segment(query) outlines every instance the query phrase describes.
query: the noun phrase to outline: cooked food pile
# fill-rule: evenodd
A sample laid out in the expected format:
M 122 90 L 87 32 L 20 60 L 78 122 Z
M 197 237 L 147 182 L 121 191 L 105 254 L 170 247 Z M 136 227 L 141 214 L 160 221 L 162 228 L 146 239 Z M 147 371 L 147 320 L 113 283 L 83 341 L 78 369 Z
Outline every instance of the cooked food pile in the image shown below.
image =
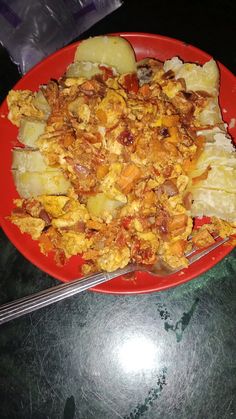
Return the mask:
M 201 247 L 213 243 L 216 235 L 227 236 L 236 233 L 236 154 L 231 141 L 227 136 L 218 104 L 219 78 L 217 64 L 212 60 L 202 66 L 189 63 L 185 64 L 176 57 L 163 63 L 150 57 L 136 64 L 133 49 L 125 39 L 118 37 L 95 37 L 82 42 L 76 51 L 75 60 L 58 81 L 52 80 L 46 85 L 40 87 L 38 92 L 13 90 L 8 94 L 9 119 L 19 127 L 19 141 L 25 146 L 13 150 L 12 172 L 20 198 L 15 200 L 15 208 L 9 219 L 20 228 L 21 232 L 30 234 L 34 240 L 38 240 L 41 251 L 45 254 L 54 251 L 56 263 L 62 265 L 73 255 L 83 255 L 83 274 L 100 270 L 111 271 L 125 266 L 131 261 L 140 264 L 152 264 L 161 258 L 174 268 L 187 266 L 186 252 L 194 246 Z M 211 222 L 198 229 L 194 229 L 194 216 L 211 216 Z

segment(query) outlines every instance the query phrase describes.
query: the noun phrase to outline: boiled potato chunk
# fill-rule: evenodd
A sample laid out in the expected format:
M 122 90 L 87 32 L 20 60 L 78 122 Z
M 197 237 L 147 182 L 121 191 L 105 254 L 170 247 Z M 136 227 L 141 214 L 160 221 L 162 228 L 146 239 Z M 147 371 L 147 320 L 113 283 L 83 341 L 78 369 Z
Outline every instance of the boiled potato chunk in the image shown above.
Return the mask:
M 215 96 L 218 94 L 219 82 L 219 71 L 216 62 L 212 59 L 201 66 L 197 64 L 191 63 L 184 63 L 177 57 L 173 57 L 172 59 L 165 61 L 164 66 L 164 71 L 173 70 L 177 78 L 184 78 L 186 84 L 187 90 L 200 91 L 205 91 Z
M 121 37 L 115 36 L 98 36 L 96 37 L 87 39 L 81 42 L 76 51 L 75 56 L 75 61 L 89 62 L 103 64 L 113 67 L 121 74 L 136 71 L 136 64 L 135 55 L 133 49 L 128 41 Z
M 225 150 L 221 148 L 217 147 L 214 146 L 214 144 L 210 144 L 206 146 L 204 150 L 201 154 L 197 162 L 197 165 L 195 170 L 202 169 L 203 172 L 208 166 L 212 167 L 216 166 L 229 167 L 234 167 L 236 170 L 236 154 L 232 151 Z
M 236 168 L 232 167 L 222 166 L 212 166 L 209 171 L 207 179 L 198 181 L 193 187 L 192 190 L 200 188 L 214 190 L 223 190 L 230 193 L 236 193 Z M 201 175 L 201 169 L 197 169 L 192 172 L 192 175 L 197 176 Z
M 68 67 L 66 74 L 67 77 L 72 77 L 74 78 L 83 77 L 87 79 L 91 79 L 94 75 L 98 74 L 102 74 L 102 72 L 99 68 L 99 64 L 90 62 L 78 62 L 80 61 L 73 63 Z
M 215 150 L 218 149 L 222 151 L 226 151 L 232 153 L 236 152 L 235 151 L 235 147 L 233 144 L 232 140 L 227 134 L 224 127 L 215 127 L 213 128 L 201 130 L 198 131 L 198 135 L 204 135 L 206 143 L 205 144 L 205 148 L 208 147 L 214 147 Z
M 124 205 L 124 204 L 119 201 L 108 198 L 104 193 L 98 193 L 97 195 L 89 197 L 87 203 L 87 207 L 89 212 L 91 216 L 94 216 L 99 218 L 106 219 L 108 215 L 114 215 L 114 214 L 118 208 Z
M 199 122 L 200 126 L 222 124 L 222 120 L 221 113 L 217 98 L 209 98 L 206 107 L 202 110 L 200 114 L 196 116 L 197 121 Z
M 21 172 L 17 170 L 13 170 L 13 175 L 16 188 L 21 198 L 29 198 L 41 195 L 62 195 L 66 194 L 70 186 L 69 182 L 63 175 L 61 171 L 55 171 L 51 172 L 47 171 L 43 172 Z
M 204 189 L 199 188 L 195 190 L 194 189 L 192 194 L 193 198 L 193 203 L 191 209 L 191 215 L 200 217 L 204 216 L 208 216 L 210 217 L 214 216 L 230 222 L 235 222 L 236 216 L 236 194 L 228 192 L 222 190 L 218 190 Z
M 51 108 L 42 91 L 40 89 L 35 95 L 35 96 L 32 102 L 35 107 L 44 113 L 45 117 L 46 120 L 50 114 L 51 110 Z
M 35 172 L 49 171 L 53 171 L 57 170 L 57 169 L 49 167 L 46 163 L 43 156 L 39 150 L 35 150 L 23 148 L 15 148 L 13 150 L 12 169 L 15 169 L 20 171 L 21 172 Z
M 27 117 L 23 118 L 22 118 L 20 122 L 20 126 L 18 138 L 21 143 L 28 146 L 33 148 L 37 148 L 37 146 L 36 142 L 40 135 L 42 135 L 45 129 L 46 125 L 44 121 L 36 119 L 30 118 L 25 118 Z

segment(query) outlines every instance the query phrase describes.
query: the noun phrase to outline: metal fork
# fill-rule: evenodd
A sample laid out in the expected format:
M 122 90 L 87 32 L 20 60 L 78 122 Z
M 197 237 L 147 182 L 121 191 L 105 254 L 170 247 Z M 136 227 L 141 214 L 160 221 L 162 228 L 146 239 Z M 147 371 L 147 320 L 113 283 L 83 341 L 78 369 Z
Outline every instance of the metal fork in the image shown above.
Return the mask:
M 167 276 L 182 270 L 183 268 L 173 270 L 160 260 L 158 263 L 150 267 L 143 265 L 130 264 L 123 268 L 112 272 L 101 272 L 78 279 L 74 280 L 71 282 L 52 287 L 38 293 L 18 299 L 12 302 L 4 304 L 0 308 L 0 324 L 2 324 L 26 314 L 66 298 L 72 296 L 97 285 L 111 280 L 112 279 L 126 274 L 131 272 L 140 271 L 144 271 L 156 276 L 159 277 Z M 224 239 L 221 239 L 202 251 L 196 253 L 196 250 L 191 252 L 187 255 L 190 265 L 202 258 L 230 239 L 228 237 Z

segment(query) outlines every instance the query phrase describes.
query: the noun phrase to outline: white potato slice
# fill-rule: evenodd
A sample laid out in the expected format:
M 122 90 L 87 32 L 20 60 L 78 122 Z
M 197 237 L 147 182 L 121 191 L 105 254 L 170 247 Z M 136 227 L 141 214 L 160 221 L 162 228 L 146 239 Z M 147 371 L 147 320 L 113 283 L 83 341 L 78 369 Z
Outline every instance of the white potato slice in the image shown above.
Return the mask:
M 66 194 L 70 186 L 69 182 L 64 176 L 60 170 L 51 172 L 47 171 L 43 172 L 21 172 L 17 170 L 12 171 L 14 177 L 15 185 L 20 197 L 24 198 L 28 198 L 37 196 L 42 195 L 62 195 Z
M 45 117 L 45 119 L 47 119 L 51 112 L 51 108 L 42 91 L 40 89 L 35 95 L 35 96 L 32 102 L 35 107 L 44 113 Z
M 197 116 L 197 120 L 200 125 L 200 126 L 221 124 L 223 123 L 220 109 L 217 98 L 209 98 L 207 104 L 203 110 Z
M 84 77 L 87 79 L 91 79 L 94 75 L 98 74 L 102 74 L 102 70 L 99 69 L 99 64 L 90 62 L 82 62 L 76 61 L 78 62 L 73 63 L 67 68 L 66 77 L 74 77 L 72 78 Z
M 210 129 L 204 130 L 199 130 L 196 135 L 203 135 L 205 138 L 206 143 L 205 144 L 205 148 L 212 146 L 223 151 L 231 152 L 235 152 L 235 146 L 232 141 L 232 139 L 227 133 L 225 127 L 215 127 Z
M 191 190 L 194 201 L 191 210 L 192 216 L 215 216 L 221 218 L 226 221 L 232 222 L 236 220 L 236 152 L 231 140 L 226 133 L 217 127 L 210 130 L 199 132 L 198 134 L 204 135 L 206 139 L 205 147 L 197 162 L 196 169 L 191 173 L 191 177 L 200 176 L 210 166 L 207 179 L 201 181 L 192 186 Z
M 37 148 L 37 146 L 36 142 L 40 135 L 42 135 L 44 131 L 46 126 L 46 122 L 41 120 L 30 118 L 22 118 L 20 122 L 20 127 L 18 137 L 19 141 L 25 145 L 26 145 L 33 148 Z
M 198 160 L 196 170 L 203 169 L 203 171 L 209 166 L 213 167 L 216 166 L 221 166 L 234 167 L 236 170 L 236 153 L 227 151 L 220 148 L 216 147 L 213 145 L 208 145 L 210 146 L 205 146 L 205 148 Z
M 203 189 L 199 188 L 192 191 L 193 199 L 193 203 L 191 209 L 191 215 L 200 217 L 204 216 L 208 216 L 210 217 L 214 216 L 230 222 L 235 222 L 236 218 L 236 194 L 219 190 Z
M 231 138 L 229 137 L 225 131 L 220 131 L 220 130 L 213 135 L 215 148 L 216 147 L 222 150 L 231 152 L 235 152 L 235 147 L 233 143 Z M 208 136 L 206 133 L 206 137 L 208 140 Z
M 121 74 L 136 71 L 136 63 L 134 51 L 132 47 L 128 41 L 121 37 L 117 36 L 98 36 L 96 37 L 90 38 L 81 42 L 78 47 L 75 54 L 75 61 L 89 62 L 103 64 L 113 67 Z
M 59 170 L 54 168 L 47 165 L 43 156 L 39 150 L 35 150 L 24 148 L 15 148 L 14 150 L 13 148 L 12 161 L 12 169 L 15 169 L 20 171 L 21 172 L 35 172 L 52 171 Z
M 203 188 L 204 189 L 221 190 L 232 193 L 236 193 L 236 168 L 232 167 L 222 166 L 212 166 L 209 171 L 207 179 L 199 181 L 193 189 Z M 194 176 L 198 176 L 202 173 L 200 169 L 193 172 Z
M 200 91 L 205 91 L 214 96 L 218 96 L 219 86 L 219 71 L 216 62 L 212 59 L 207 62 L 203 65 L 199 65 L 194 63 L 184 63 L 177 57 L 173 57 L 172 59 L 165 61 L 164 66 L 164 71 L 173 70 L 177 78 L 184 78 L 186 84 L 187 90 Z

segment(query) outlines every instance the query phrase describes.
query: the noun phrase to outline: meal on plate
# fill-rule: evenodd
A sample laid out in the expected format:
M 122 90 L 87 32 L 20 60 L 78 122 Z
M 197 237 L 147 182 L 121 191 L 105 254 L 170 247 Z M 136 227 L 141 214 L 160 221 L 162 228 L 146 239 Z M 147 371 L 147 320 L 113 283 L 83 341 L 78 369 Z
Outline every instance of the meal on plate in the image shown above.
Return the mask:
M 29 233 L 34 240 L 38 240 L 41 251 L 45 254 L 54 253 L 56 263 L 62 265 L 73 255 L 82 255 L 84 262 L 82 269 L 84 274 L 101 270 L 112 271 L 133 262 L 140 264 L 154 264 L 160 257 L 174 269 L 188 265 L 186 254 L 192 247 L 204 247 L 214 242 L 216 236 L 228 236 L 236 233 L 236 153 L 223 121 L 218 103 L 219 87 L 219 73 L 217 65 L 213 59 L 203 65 L 185 63 L 175 56 L 164 62 L 149 57 L 137 63 L 132 47 L 124 38 L 115 36 L 101 36 L 82 41 L 78 46 L 73 62 L 62 77 L 39 87 L 37 92 L 26 90 L 11 90 L 8 96 L 9 120 L 19 127 L 18 139 L 23 146 L 13 149 L 12 172 L 19 198 L 14 201 L 15 207 L 9 218 L 24 233 Z M 209 216 L 209 222 L 195 229 L 195 217 Z

